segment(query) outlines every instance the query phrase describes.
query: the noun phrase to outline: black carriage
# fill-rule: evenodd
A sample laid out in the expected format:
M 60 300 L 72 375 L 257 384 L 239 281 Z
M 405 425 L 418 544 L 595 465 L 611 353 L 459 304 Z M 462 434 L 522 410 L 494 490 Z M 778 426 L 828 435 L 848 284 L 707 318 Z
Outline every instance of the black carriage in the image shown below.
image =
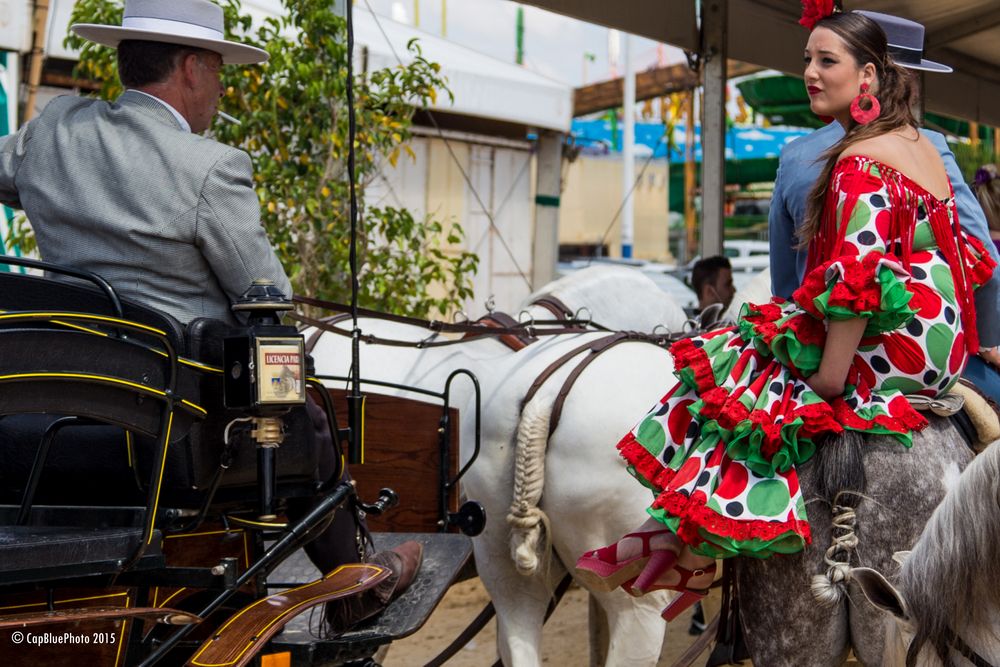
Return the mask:
M 151 665 L 156 664 L 375 664 L 371 657 L 382 645 L 418 630 L 465 564 L 472 550 L 468 537 L 447 530 L 459 522 L 470 535 L 483 527 L 473 507 L 457 513 L 457 412 L 445 407 L 386 397 L 371 399 L 368 418 L 368 465 L 357 468 L 357 485 L 319 476 L 313 426 L 303 404 L 305 391 L 312 392 L 339 444 L 351 430 L 338 422 L 345 399 L 294 363 L 305 361 L 302 336 L 280 323 L 273 297 L 263 285 L 249 291 L 242 307 L 251 310 L 250 326 L 236 330 L 219 321 L 197 320 L 184 327 L 166 314 L 121 299 L 99 276 L 30 260 L 8 258 L 10 265 L 45 270 L 46 276 L 0 272 L 0 593 L 0 652 L 15 664 Z M 311 612 L 327 601 L 374 585 L 389 573 L 374 564 L 347 565 L 328 573 L 314 572 L 300 549 L 339 511 L 367 512 L 374 525 L 394 531 L 373 534 L 378 549 L 414 538 L 425 544 L 425 561 L 413 585 L 380 616 L 342 635 L 321 637 Z M 377 516 L 399 502 L 398 515 Z M 401 411 L 407 415 L 405 433 L 397 427 Z M 283 367 L 269 374 L 270 361 Z

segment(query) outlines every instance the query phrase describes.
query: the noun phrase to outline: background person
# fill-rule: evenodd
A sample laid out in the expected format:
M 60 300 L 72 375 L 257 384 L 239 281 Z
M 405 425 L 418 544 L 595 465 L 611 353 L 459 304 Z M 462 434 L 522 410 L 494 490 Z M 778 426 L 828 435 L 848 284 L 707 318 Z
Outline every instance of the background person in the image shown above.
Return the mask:
M 698 311 L 703 311 L 708 307 L 717 303 L 722 304 L 723 311 L 729 306 L 736 292 L 733 280 L 732 266 L 728 258 L 716 255 L 702 259 L 695 263 L 691 275 L 691 283 L 699 301 Z
M 974 176 L 973 189 L 979 204 L 984 213 L 989 230 L 990 237 L 999 252 L 1000 250 L 1000 181 L 996 164 L 986 164 L 979 168 Z

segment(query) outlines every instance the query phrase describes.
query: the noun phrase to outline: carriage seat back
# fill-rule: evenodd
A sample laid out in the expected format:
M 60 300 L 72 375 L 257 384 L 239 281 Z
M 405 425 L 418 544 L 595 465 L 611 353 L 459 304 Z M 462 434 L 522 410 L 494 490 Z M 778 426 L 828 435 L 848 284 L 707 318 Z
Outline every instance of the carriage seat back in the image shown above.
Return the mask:
M 3 413 L 19 416 L 0 418 L 0 487 L 6 494 L 22 486 L 36 446 L 52 418 L 38 413 L 92 416 L 119 427 L 72 427 L 57 436 L 40 492 L 42 500 L 60 502 L 85 478 L 116 503 L 135 497 L 137 481 L 147 479 L 152 468 L 158 415 L 154 401 L 124 400 L 105 387 L 54 380 L 36 383 L 26 392 L 23 382 L 16 391 L 10 386 L 2 399 Z M 226 425 L 244 414 L 224 409 L 222 395 L 222 341 L 230 328 L 225 322 L 199 318 L 186 327 L 168 314 L 122 299 L 123 319 L 161 330 L 179 354 L 195 362 L 178 364 L 178 394 L 202 410 L 184 405 L 174 426 L 164 472 L 163 495 L 167 503 L 196 506 L 219 468 Z M 51 321 L 0 325 L 0 333 L 6 342 L 0 347 L 0 376 L 58 369 L 73 375 L 120 375 L 134 384 L 156 386 L 163 381 L 162 356 L 148 348 L 163 349 L 154 338 L 131 331 L 127 334 L 142 345 L 129 345 L 114 337 L 116 328 L 113 322 L 85 322 L 87 331 L 76 329 L 81 323 Z M 115 311 L 107 296 L 98 289 L 66 280 L 0 272 L 0 311 L 82 312 L 112 318 Z M 286 417 L 287 438 L 278 456 L 279 480 L 310 486 L 316 479 L 316 456 L 310 422 L 303 408 Z M 252 444 L 236 430 L 232 463 L 221 479 L 223 488 L 252 486 L 256 479 L 256 455 Z M 102 392 L 106 394 L 97 415 L 88 405 Z

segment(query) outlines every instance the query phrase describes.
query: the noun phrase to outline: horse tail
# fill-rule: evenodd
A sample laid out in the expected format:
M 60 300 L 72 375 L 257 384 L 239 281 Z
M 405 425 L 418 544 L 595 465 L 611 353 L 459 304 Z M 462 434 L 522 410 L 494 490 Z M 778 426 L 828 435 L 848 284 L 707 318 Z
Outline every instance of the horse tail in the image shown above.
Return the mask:
M 1000 632 L 994 626 L 1000 607 L 996 586 L 1000 578 L 1000 444 L 993 443 L 971 462 L 935 510 L 902 568 L 899 581 L 916 631 L 913 644 L 919 646 L 928 643 L 941 655 L 945 655 L 953 631 L 966 637 L 989 636 L 993 642 L 1000 638 Z
M 551 547 L 549 518 L 538 506 L 544 486 L 545 459 L 551 413 L 551 405 L 543 404 L 542 395 L 537 395 L 523 409 L 517 432 L 514 471 L 514 489 L 512 503 L 506 520 L 511 527 L 511 554 L 518 571 L 525 576 L 534 575 L 539 569 L 539 550 L 544 551 L 544 559 L 548 564 Z
M 859 541 L 854 531 L 857 523 L 855 511 L 862 498 L 866 483 L 863 455 L 863 440 L 861 434 L 845 429 L 839 434 L 828 436 L 819 444 L 815 457 L 815 474 L 818 496 L 830 503 L 832 516 L 831 544 L 827 550 L 824 559 L 828 567 L 825 573 L 814 575 L 812 579 L 811 590 L 815 598 L 824 606 L 833 606 L 846 597 L 846 585 L 850 577 L 850 558 Z

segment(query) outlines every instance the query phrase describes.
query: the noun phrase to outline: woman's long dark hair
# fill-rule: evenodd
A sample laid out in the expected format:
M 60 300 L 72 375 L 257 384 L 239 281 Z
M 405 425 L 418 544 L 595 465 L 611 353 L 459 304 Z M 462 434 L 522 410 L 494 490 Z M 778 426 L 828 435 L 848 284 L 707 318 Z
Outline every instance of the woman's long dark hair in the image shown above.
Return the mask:
M 821 157 L 826 163 L 818 180 L 809 195 L 806 218 L 798 235 L 798 248 L 806 247 L 820 229 L 822 214 L 832 172 L 839 156 L 850 146 L 861 141 L 905 127 L 917 128 L 918 124 L 912 113 L 911 106 L 915 99 L 915 86 L 910 72 L 892 61 L 887 52 L 887 38 L 881 27 L 873 20 L 859 13 L 848 12 L 834 14 L 819 21 L 814 28 L 827 28 L 843 39 L 849 53 L 860 67 L 872 62 L 876 69 L 876 79 L 869 92 L 879 99 L 881 114 L 870 123 L 861 125 L 853 121 L 840 141 L 825 152 Z

